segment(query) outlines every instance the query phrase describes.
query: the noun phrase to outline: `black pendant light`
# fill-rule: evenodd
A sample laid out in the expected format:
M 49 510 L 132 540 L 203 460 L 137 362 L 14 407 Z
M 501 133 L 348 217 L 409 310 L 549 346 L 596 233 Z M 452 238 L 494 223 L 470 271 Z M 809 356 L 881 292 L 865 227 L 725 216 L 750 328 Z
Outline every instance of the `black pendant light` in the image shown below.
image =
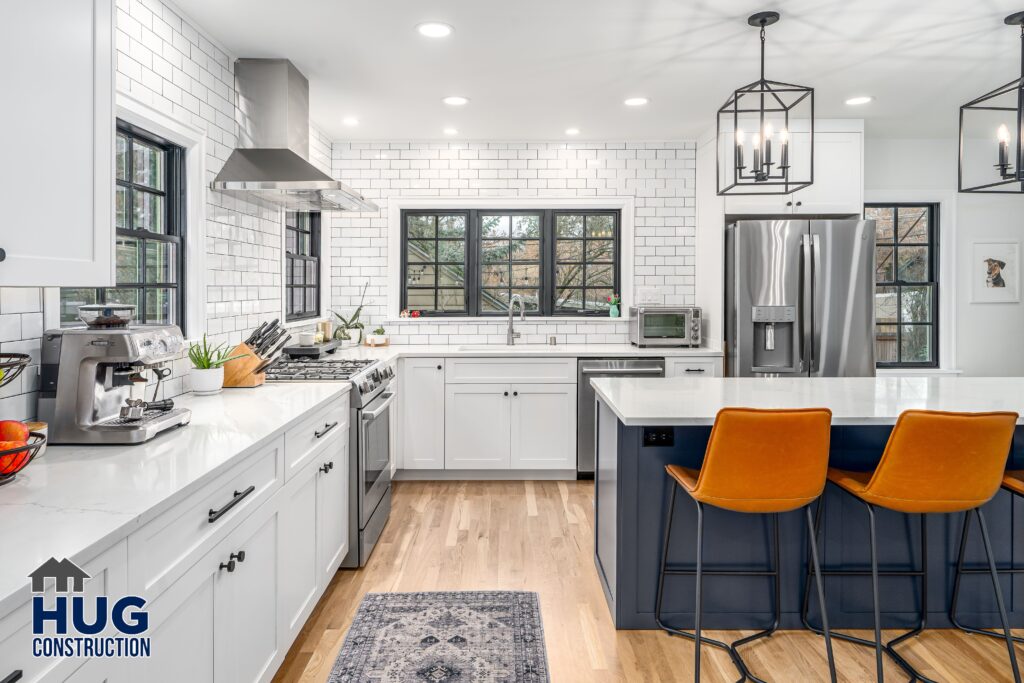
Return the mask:
M 958 182 L 959 191 L 965 193 L 1024 193 L 1024 147 L 1022 141 L 1024 130 L 1024 11 L 1005 17 L 1004 24 L 1021 28 L 1021 48 L 1020 77 L 960 107 L 960 116 Z
M 760 28 L 760 79 L 735 90 L 717 113 L 717 195 L 752 195 L 789 194 L 813 184 L 814 112 L 814 88 L 769 80 L 765 76 L 765 43 L 766 29 L 780 20 L 779 12 L 765 11 L 750 16 L 746 22 L 751 26 Z

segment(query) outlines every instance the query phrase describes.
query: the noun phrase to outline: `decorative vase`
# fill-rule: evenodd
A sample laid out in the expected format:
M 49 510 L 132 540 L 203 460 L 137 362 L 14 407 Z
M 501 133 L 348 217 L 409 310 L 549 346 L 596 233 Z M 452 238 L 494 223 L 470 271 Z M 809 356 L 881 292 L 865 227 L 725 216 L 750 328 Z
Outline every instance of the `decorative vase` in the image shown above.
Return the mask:
M 609 316 L 612 318 L 616 318 L 620 317 L 620 311 L 619 304 L 613 304 L 610 304 L 609 311 Z
M 222 391 L 224 382 L 224 369 L 221 365 L 220 367 L 207 369 L 191 368 L 190 372 L 191 384 L 193 393 L 201 396 L 218 394 Z

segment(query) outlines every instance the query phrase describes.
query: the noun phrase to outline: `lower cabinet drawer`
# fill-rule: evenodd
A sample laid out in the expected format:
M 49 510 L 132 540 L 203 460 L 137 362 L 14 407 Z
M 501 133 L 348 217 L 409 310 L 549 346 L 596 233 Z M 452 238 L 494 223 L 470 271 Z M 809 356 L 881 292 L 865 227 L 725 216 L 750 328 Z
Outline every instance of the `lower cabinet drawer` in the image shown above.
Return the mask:
M 666 359 L 666 377 L 721 377 L 721 358 L 696 358 L 682 357 Z
M 577 362 L 575 358 L 556 357 L 520 358 L 474 358 L 450 357 L 445 360 L 445 380 L 447 384 L 464 383 L 491 383 L 508 382 L 531 383 L 577 383 Z
M 130 588 L 142 596 L 154 596 L 175 580 L 228 531 L 270 497 L 282 484 L 284 438 L 280 437 L 270 445 L 250 456 L 230 470 L 133 534 L 128 539 Z
M 349 415 L 349 398 L 347 394 L 340 399 L 331 402 L 286 431 L 285 436 L 285 480 L 288 480 L 314 458 L 318 447 L 327 442 L 341 438 L 348 439 Z

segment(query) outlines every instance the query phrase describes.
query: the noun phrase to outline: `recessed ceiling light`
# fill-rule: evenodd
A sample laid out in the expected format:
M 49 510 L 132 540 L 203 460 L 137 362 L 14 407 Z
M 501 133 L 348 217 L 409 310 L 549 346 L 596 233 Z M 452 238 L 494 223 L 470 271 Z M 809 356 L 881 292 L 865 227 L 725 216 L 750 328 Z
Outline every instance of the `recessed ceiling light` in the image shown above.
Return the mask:
M 461 106 L 465 105 L 469 102 L 468 98 L 461 96 L 449 96 L 442 99 L 445 104 L 452 106 Z
M 649 103 L 648 98 L 644 97 L 633 97 L 625 99 L 624 103 L 627 106 L 634 107 L 643 106 Z
M 857 96 L 845 100 L 845 104 L 853 106 L 866 104 L 872 102 L 874 98 L 871 96 Z
M 449 36 L 454 30 L 452 26 L 441 22 L 426 22 L 418 24 L 416 28 L 421 35 L 432 38 L 441 38 Z
M 580 130 L 579 129 L 574 127 L 570 127 L 565 130 L 565 134 L 567 135 L 574 136 L 579 134 Z
M 446 135 L 452 136 L 457 134 L 458 133 L 457 129 L 456 129 L 452 127 L 446 127 L 448 128 L 444 128 L 443 133 Z
M 356 117 L 349 116 L 342 119 L 342 123 L 347 126 L 356 126 L 360 123 Z

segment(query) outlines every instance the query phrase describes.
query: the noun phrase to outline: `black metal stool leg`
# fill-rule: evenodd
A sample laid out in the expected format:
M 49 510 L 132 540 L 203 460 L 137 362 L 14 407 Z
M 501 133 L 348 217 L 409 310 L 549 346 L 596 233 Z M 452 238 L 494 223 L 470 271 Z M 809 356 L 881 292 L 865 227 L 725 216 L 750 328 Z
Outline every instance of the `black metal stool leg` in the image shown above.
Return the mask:
M 811 515 L 810 506 L 805 506 L 805 513 L 809 537 L 810 553 L 812 560 L 811 569 L 808 571 L 813 571 L 815 578 L 819 603 L 822 611 L 822 621 L 831 683 L 836 683 L 837 678 L 830 629 L 828 624 L 827 611 L 825 607 L 825 598 L 818 554 L 816 527 Z
M 865 503 L 869 514 L 870 536 L 870 553 L 874 623 L 877 681 L 883 683 L 884 679 L 883 654 L 884 648 L 881 637 L 880 609 L 879 592 L 877 547 L 875 511 L 872 505 Z
M 998 606 L 1006 644 L 1008 651 L 1015 683 L 1021 683 L 1021 677 L 1015 651 L 1008 618 L 1004 602 L 994 556 L 983 512 L 979 507 L 976 511 L 978 518 L 988 562 L 991 578 Z
M 663 537 L 661 564 L 659 574 L 659 580 L 656 601 L 656 607 L 655 614 L 656 622 L 662 629 L 669 630 L 667 626 L 662 623 L 661 617 L 667 561 L 671 531 L 674 515 L 676 496 L 676 486 L 672 483 L 671 487 L 669 512 Z
M 695 681 L 700 682 L 701 654 L 701 636 L 703 561 L 703 505 L 697 501 L 697 526 L 696 549 L 695 614 L 694 629 L 695 639 L 695 662 L 694 666 L 695 674 Z

